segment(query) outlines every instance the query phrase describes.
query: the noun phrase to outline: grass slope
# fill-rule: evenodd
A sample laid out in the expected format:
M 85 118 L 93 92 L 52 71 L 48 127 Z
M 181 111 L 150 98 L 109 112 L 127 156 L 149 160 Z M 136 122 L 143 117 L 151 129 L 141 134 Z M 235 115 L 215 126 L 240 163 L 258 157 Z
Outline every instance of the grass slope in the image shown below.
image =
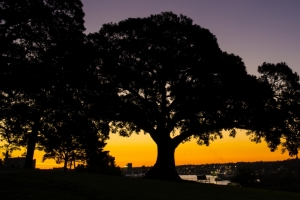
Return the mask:
M 0 170 L 0 199 L 34 199 L 53 200 L 68 199 L 77 200 L 92 199 L 131 200 L 135 199 L 146 200 L 157 200 L 161 199 L 168 200 L 168 199 L 175 200 L 179 199 L 192 200 L 198 199 L 205 200 L 241 200 L 277 200 L 300 199 L 300 193 L 283 192 L 277 191 L 257 189 L 232 187 L 233 186 L 222 186 L 207 184 L 203 184 L 192 182 L 173 182 L 141 179 L 107 176 L 92 174 L 75 173 L 71 172 L 67 173 L 61 172 L 36 170 L 30 171 L 20 169 L 18 170 L 8 171 Z

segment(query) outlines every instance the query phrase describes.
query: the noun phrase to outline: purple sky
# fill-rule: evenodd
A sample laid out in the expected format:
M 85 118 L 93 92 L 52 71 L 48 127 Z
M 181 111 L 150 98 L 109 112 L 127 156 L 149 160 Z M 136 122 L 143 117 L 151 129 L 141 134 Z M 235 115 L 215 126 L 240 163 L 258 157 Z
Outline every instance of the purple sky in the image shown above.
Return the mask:
M 264 62 L 276 63 L 279 62 L 285 62 L 295 71 L 300 72 L 300 0 L 82 0 L 84 5 L 86 33 L 98 31 L 104 23 L 117 22 L 129 18 L 142 17 L 146 17 L 152 14 L 158 14 L 164 11 L 172 11 L 173 13 L 185 15 L 193 19 L 194 23 L 208 29 L 215 35 L 222 50 L 238 55 L 244 60 L 248 73 L 257 75 L 257 67 Z

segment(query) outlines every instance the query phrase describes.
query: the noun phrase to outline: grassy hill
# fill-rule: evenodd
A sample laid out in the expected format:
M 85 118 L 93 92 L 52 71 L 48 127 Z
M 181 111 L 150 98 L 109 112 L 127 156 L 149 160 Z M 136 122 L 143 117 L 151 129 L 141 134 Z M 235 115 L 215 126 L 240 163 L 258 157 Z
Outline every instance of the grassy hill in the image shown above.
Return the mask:
M 166 200 L 170 199 L 175 200 L 194 200 L 198 199 L 205 200 L 241 200 L 277 200 L 300 199 L 300 193 L 295 193 L 258 189 L 244 188 L 229 186 L 223 186 L 208 184 L 204 184 L 192 182 L 173 182 L 132 178 L 108 176 L 93 174 L 89 174 L 69 172 L 68 173 L 51 171 L 35 170 L 30 171 L 21 169 L 10 169 L 9 171 L 2 169 L 0 171 L 0 199 L 34 199 L 53 200 L 68 199 L 77 200 L 92 199 L 131 200 L 135 199 L 144 200 L 162 199 Z

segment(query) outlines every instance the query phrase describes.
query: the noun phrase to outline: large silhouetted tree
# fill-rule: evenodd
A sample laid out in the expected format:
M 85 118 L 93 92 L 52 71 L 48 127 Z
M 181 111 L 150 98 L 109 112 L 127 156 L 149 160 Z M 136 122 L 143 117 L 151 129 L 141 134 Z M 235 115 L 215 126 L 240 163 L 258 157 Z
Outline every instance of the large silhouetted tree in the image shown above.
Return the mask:
M 276 123 L 278 124 L 277 129 L 281 129 L 283 141 L 282 146 L 282 152 L 288 151 L 290 156 L 297 156 L 300 149 L 300 88 L 299 75 L 288 67 L 286 63 L 278 63 L 276 64 L 264 63 L 258 67 L 258 71 L 262 76 L 259 78 L 262 80 L 269 83 L 272 88 L 274 92 L 274 98 L 277 102 L 276 106 L 279 111 L 280 115 L 277 115 L 277 118 L 281 120 L 281 123 Z
M 254 77 L 247 74 L 244 64 L 238 56 L 221 51 L 218 45 L 216 37 L 208 30 L 194 24 L 190 18 L 182 15 L 178 16 L 170 12 L 167 12 L 145 18 L 132 18 L 116 23 L 105 24 L 98 33 L 89 34 L 90 44 L 97 48 L 98 57 L 94 65 L 98 70 L 98 76 L 101 81 L 113 85 L 116 100 L 111 125 L 112 132 L 119 132 L 122 136 L 141 131 L 149 134 L 157 145 L 157 159 L 155 164 L 145 177 L 163 179 L 176 180 L 180 179 L 175 169 L 174 151 L 180 143 L 188 140 L 193 137 L 197 139 L 199 144 L 209 144 L 210 141 L 222 136 L 221 130 L 231 130 L 231 135 L 235 136 L 235 128 L 248 129 L 263 133 L 271 129 L 265 122 L 267 118 L 265 114 L 269 114 L 265 109 L 272 101 L 272 92 L 268 86 Z
M 32 161 L 35 147 L 39 134 L 42 134 L 41 128 L 47 115 L 65 104 L 69 104 L 69 100 L 73 101 L 77 92 L 75 85 L 82 80 L 80 78 L 81 72 L 79 66 L 84 66 L 79 64 L 84 37 L 83 15 L 81 0 L 68 1 L 50 0 L 38 0 L 34 1 L 28 0 L 0 0 L 0 41 L 1 45 L 0 50 L 1 78 L 1 98 L 6 99 L 14 97 L 13 101 L 5 101 L 8 108 L 10 103 L 25 105 L 22 119 L 26 119 L 31 130 L 28 132 L 23 133 L 27 139 L 27 151 L 25 165 L 26 168 L 32 168 Z

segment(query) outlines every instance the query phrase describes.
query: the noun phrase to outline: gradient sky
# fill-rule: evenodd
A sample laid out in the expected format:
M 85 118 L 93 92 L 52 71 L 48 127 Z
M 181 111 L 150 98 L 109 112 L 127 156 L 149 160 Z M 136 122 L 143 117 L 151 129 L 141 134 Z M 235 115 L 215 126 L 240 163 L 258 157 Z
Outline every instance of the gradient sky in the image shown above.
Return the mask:
M 97 32 L 104 23 L 117 22 L 129 18 L 146 17 L 152 14 L 158 14 L 165 11 L 171 11 L 176 14 L 183 14 L 193 19 L 194 23 L 208 29 L 217 37 L 220 48 L 224 51 L 238 55 L 244 60 L 248 73 L 258 75 L 256 68 L 264 62 L 276 63 L 279 62 L 285 62 L 295 71 L 300 72 L 300 0 L 146 0 L 82 0 L 84 5 L 86 33 Z M 243 131 L 239 131 L 237 137 L 233 139 L 228 137 L 214 142 L 208 147 L 204 146 L 198 146 L 195 141 L 182 144 L 177 148 L 175 156 L 177 165 L 186 164 L 217 163 L 245 161 L 254 161 L 281 160 L 289 158 L 287 154 L 281 154 L 280 149 L 272 154 L 265 143 L 257 144 L 251 143 Z M 123 138 L 116 135 L 112 135 L 105 150 L 110 150 L 112 156 L 114 156 L 118 165 L 123 166 L 128 162 L 132 162 L 134 166 L 138 166 L 145 165 L 149 166 L 154 164 L 156 157 L 156 147 L 149 135 L 137 135 L 127 138 Z M 35 156 L 40 167 L 40 162 L 42 153 L 36 152 Z M 45 162 L 50 166 L 53 162 Z
M 193 19 L 194 23 L 208 29 L 217 37 L 220 48 L 224 51 L 238 55 L 244 60 L 248 73 L 258 75 L 256 68 L 264 62 L 276 63 L 279 62 L 285 62 L 295 71 L 300 71 L 300 11 L 300 0 L 83 0 L 85 16 L 86 33 L 98 32 L 103 24 L 111 22 L 118 22 L 127 18 L 146 17 L 152 14 L 158 14 L 165 11 L 171 11 L 176 14 L 183 14 Z M 186 164 L 218 163 L 244 161 L 277 160 L 288 159 L 288 153 L 281 154 L 280 148 L 275 152 L 271 152 L 267 147 L 266 143 L 257 144 L 250 142 L 243 131 L 239 131 L 236 138 L 229 138 L 226 133 L 224 139 L 213 142 L 209 147 L 197 145 L 195 141 L 182 144 L 176 150 L 175 157 L 177 165 Z M 116 159 L 117 165 L 124 166 L 127 162 L 132 162 L 133 166 L 150 165 L 154 164 L 156 157 L 156 146 L 149 135 L 135 135 L 128 138 L 123 138 L 117 135 L 112 135 L 106 148 Z

